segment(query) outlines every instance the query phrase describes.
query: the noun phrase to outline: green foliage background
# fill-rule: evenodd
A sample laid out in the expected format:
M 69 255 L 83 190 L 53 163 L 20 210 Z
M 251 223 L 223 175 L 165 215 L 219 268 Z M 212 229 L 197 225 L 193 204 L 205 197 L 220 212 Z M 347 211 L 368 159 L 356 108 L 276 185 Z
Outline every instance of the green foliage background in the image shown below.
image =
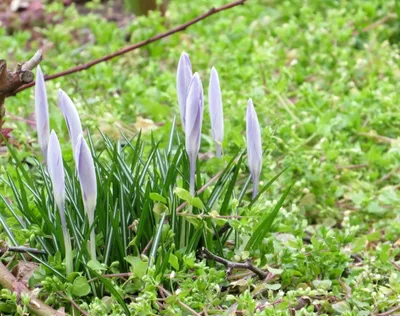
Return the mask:
M 400 23 L 395 11 L 395 1 L 373 0 L 326 0 L 292 1 L 252 0 L 244 5 L 214 16 L 166 39 L 85 71 L 49 82 L 47 86 L 53 127 L 64 132 L 64 143 L 67 143 L 67 131 L 56 105 L 56 89 L 61 86 L 75 101 L 84 123 L 96 136 L 96 125 L 111 138 L 118 139 L 119 129 L 133 136 L 138 117 L 150 118 L 155 124 L 159 140 L 166 143 L 173 118 L 178 112 L 175 84 L 175 72 L 180 53 L 185 50 L 190 56 L 194 70 L 199 72 L 205 86 L 212 66 L 217 67 L 220 77 L 225 112 L 226 136 L 224 146 L 226 152 L 233 153 L 244 146 L 244 117 L 247 98 L 252 97 L 259 116 L 265 148 L 263 179 L 265 183 L 286 166 L 290 166 L 261 202 L 260 209 L 269 208 L 280 196 L 287 183 L 295 182 L 284 209 L 279 213 L 274 235 L 263 240 L 270 252 L 259 254 L 276 268 L 277 280 L 263 288 L 261 298 L 256 292 L 261 288 L 251 282 L 238 284 L 240 294 L 223 296 L 211 294 L 210 284 L 221 284 L 223 275 L 216 281 L 205 265 L 186 258 L 183 267 L 195 267 L 200 275 L 194 285 L 182 283 L 181 301 L 200 310 L 205 307 L 197 304 L 201 299 L 188 292 L 190 287 L 197 286 L 206 292 L 211 302 L 229 305 L 236 301 L 238 309 L 252 310 L 263 301 L 283 301 L 264 310 L 267 315 L 284 314 L 288 306 L 296 306 L 299 297 L 305 295 L 327 312 L 348 315 L 368 315 L 373 311 L 385 311 L 398 304 L 400 272 L 389 262 L 398 260 L 400 228 L 398 177 L 400 144 L 398 140 L 399 128 L 400 80 L 399 55 Z M 142 40 L 195 17 L 213 7 L 227 2 L 218 0 L 185 1 L 173 0 L 165 19 L 156 13 L 130 21 L 123 29 L 95 14 L 79 15 L 74 7 L 64 10 L 59 2 L 46 5 L 47 13 L 62 18 L 63 22 L 36 29 L 44 36 L 42 41 L 31 41 L 29 31 L 17 32 L 9 36 L 0 28 L 4 58 L 17 61 L 25 60 L 40 46 L 47 46 L 42 68 L 45 73 L 54 73 L 108 54 L 126 45 L 125 37 L 132 43 Z M 23 147 L 20 157 L 39 154 L 35 131 L 14 117 L 27 117 L 33 110 L 33 92 L 28 90 L 7 100 L 7 127 L 15 128 L 13 135 Z M 206 110 L 201 153 L 213 151 L 208 115 Z M 169 306 L 171 314 L 180 308 L 175 300 Z M 242 261 L 248 254 L 239 250 L 235 258 Z M 64 157 L 71 157 L 69 146 L 64 146 Z M 7 192 L 6 186 L 1 184 L 0 191 Z M 206 165 L 212 173 L 216 167 Z M 2 173 L 6 167 L 5 162 L 0 168 Z

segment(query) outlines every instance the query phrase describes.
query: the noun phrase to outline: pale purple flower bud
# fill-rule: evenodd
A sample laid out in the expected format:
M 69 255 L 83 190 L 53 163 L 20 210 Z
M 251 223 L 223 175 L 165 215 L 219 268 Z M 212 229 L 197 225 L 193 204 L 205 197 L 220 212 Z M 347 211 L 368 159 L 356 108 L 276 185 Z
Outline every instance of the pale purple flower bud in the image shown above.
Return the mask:
M 64 216 L 65 187 L 64 178 L 64 170 L 61 150 L 58 138 L 53 129 L 50 135 L 48 146 L 47 159 L 47 164 L 48 170 L 53 186 L 53 193 L 55 201 L 60 211 L 61 215 L 62 223 Z
M 248 162 L 253 182 L 253 198 L 257 195 L 258 191 L 258 184 L 260 176 L 262 165 L 262 149 L 260 128 L 258 118 L 255 110 L 253 104 L 251 97 L 248 101 L 248 104 L 246 116 L 246 132 L 247 142 Z
M 47 168 L 52 182 L 54 199 L 60 214 L 63 235 L 65 247 L 66 268 L 67 274 L 72 273 L 73 269 L 73 261 L 70 235 L 67 228 L 64 208 L 65 204 L 65 193 L 64 170 L 61 150 L 58 138 L 53 129 L 50 135 L 47 152 Z
M 216 156 L 220 157 L 222 153 L 222 144 L 224 136 L 224 122 L 223 118 L 222 97 L 221 93 L 219 80 L 218 73 L 214 67 L 212 67 L 209 85 L 209 108 L 211 121 L 212 133 L 213 138 L 216 144 Z
M 194 181 L 196 165 L 196 160 L 200 147 L 201 131 L 202 125 L 204 104 L 203 89 L 201 81 L 198 73 L 194 73 L 190 86 L 186 102 L 185 125 L 186 146 L 186 150 L 188 154 L 190 162 L 190 184 L 191 194 L 194 195 Z
M 185 129 L 185 124 L 186 114 L 185 116 L 186 108 L 186 99 L 188 94 L 189 88 L 192 78 L 192 68 L 190 60 L 188 55 L 184 51 L 180 57 L 177 70 L 177 77 L 176 79 L 177 83 L 177 87 L 178 103 L 179 103 L 181 119 L 183 128 Z
M 58 91 L 59 103 L 60 108 L 64 116 L 66 122 L 70 137 L 74 154 L 75 157 L 75 151 L 77 143 L 78 136 L 82 133 L 82 128 L 80 119 L 76 108 L 74 104 L 67 94 L 63 90 L 59 89 Z
M 77 170 L 81 186 L 82 195 L 84 200 L 85 206 L 87 206 L 89 210 L 94 210 L 96 204 L 97 194 L 97 187 L 96 176 L 93 158 L 90 150 L 85 140 L 81 134 L 77 137 L 76 151 L 75 149 L 76 157 L 75 155 L 76 161 Z
M 38 64 L 37 68 L 35 90 L 35 105 L 36 125 L 38 136 L 38 140 L 46 163 L 47 159 L 47 150 L 49 139 L 50 130 L 49 129 L 49 116 L 48 107 L 47 96 L 44 77 L 40 67 Z
M 93 158 L 90 150 L 85 140 L 81 133 L 78 137 L 75 152 L 75 156 L 78 176 L 80 181 L 82 195 L 86 213 L 88 217 L 89 227 L 93 227 L 95 210 L 97 197 L 97 186 L 95 168 Z M 91 229 L 90 236 L 90 254 L 92 260 L 96 260 L 96 252 L 95 233 L 94 228 Z

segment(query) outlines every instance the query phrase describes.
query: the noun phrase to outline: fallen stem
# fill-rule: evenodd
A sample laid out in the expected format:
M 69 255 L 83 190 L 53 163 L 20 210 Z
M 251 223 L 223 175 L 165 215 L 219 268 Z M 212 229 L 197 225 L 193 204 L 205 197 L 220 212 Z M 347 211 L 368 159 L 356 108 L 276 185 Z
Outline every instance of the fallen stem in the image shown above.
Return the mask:
M 52 75 L 45 76 L 46 81 L 55 79 L 64 76 L 78 72 L 88 69 L 97 64 L 107 61 L 144 46 L 169 36 L 173 34 L 184 30 L 190 26 L 206 18 L 215 14 L 229 9 L 239 5 L 243 5 L 246 0 L 237 0 L 217 8 L 211 8 L 205 13 L 187 22 L 169 30 L 163 33 L 158 34 L 148 39 L 121 49 L 113 53 L 94 60 L 85 64 L 77 66 L 62 72 L 56 73 Z M 22 91 L 35 85 L 35 82 L 31 82 L 20 87 L 14 91 L 14 95 Z
M 46 316 L 63 315 L 63 313 L 57 311 L 40 300 L 36 298 L 36 297 L 22 282 L 18 281 L 14 275 L 0 262 L 0 286 L 9 290 L 15 293 L 17 293 L 17 297 L 20 297 L 22 293 L 30 298 L 29 303 L 27 307 L 32 314 L 40 316 Z
M 229 269 L 236 269 L 249 270 L 255 273 L 262 280 L 268 277 L 268 273 L 258 268 L 252 264 L 249 260 L 243 263 L 233 262 L 218 256 L 212 253 L 207 249 L 203 247 L 201 251 L 207 258 L 215 261 L 220 263 L 224 265 Z
M 25 253 L 40 254 L 47 254 L 46 251 L 33 248 L 25 247 L 6 247 L 4 248 L 0 248 L 0 254 L 3 254 L 7 252 Z

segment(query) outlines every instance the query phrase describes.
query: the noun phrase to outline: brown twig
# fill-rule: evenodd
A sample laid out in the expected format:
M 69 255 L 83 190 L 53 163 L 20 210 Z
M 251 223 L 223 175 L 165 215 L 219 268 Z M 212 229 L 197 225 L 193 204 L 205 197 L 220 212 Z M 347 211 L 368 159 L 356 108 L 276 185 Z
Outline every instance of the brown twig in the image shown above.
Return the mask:
M 211 184 L 220 178 L 223 172 L 224 171 L 220 171 L 219 173 L 212 178 L 196 192 L 196 195 L 198 195 L 205 191 Z M 177 207 L 176 212 L 180 212 L 187 204 L 187 202 L 185 202 L 183 203 Z
M 335 165 L 335 167 L 337 170 L 346 169 L 350 169 L 348 170 L 355 169 L 359 169 L 363 168 L 368 167 L 368 164 L 366 163 L 362 164 L 354 165 L 345 165 L 343 166 L 339 165 Z
M 132 276 L 132 274 L 131 272 L 127 272 L 125 273 L 108 274 L 105 274 L 101 276 L 104 278 L 123 278 Z M 98 277 L 94 277 L 94 278 L 88 280 L 88 283 L 90 283 L 98 279 Z
M 71 305 L 72 304 L 81 314 L 81 315 L 86 316 L 90 315 L 82 309 L 76 302 L 65 295 L 61 292 L 59 292 L 57 293 L 65 299 L 69 301 Z
M 397 18 L 397 14 L 390 13 L 385 16 L 371 24 L 366 27 L 362 29 L 362 32 L 367 32 L 383 24 L 384 24 L 390 20 Z
M 201 251 L 207 258 L 215 261 L 220 263 L 224 265 L 230 270 L 234 269 L 249 270 L 256 274 L 260 279 L 265 279 L 268 277 L 268 273 L 254 266 L 249 260 L 243 263 L 233 262 L 218 256 L 212 253 L 207 249 L 203 247 Z
M 398 306 L 397 306 L 385 312 L 377 314 L 377 316 L 386 316 L 393 315 L 393 313 L 399 310 L 400 310 L 400 305 Z
M 184 30 L 194 24 L 206 18 L 215 14 L 229 9 L 239 5 L 243 5 L 246 0 L 237 0 L 217 8 L 212 8 L 205 13 L 187 22 L 169 30 L 163 33 L 158 34 L 148 39 L 121 49 L 113 53 L 94 60 L 85 64 L 77 66 L 67 70 L 51 75 L 45 77 L 45 80 L 52 80 L 64 76 L 85 70 L 91 68 L 91 67 L 100 63 L 105 62 L 119 56 L 132 51 L 169 36 L 173 34 Z M 36 83 L 32 82 L 31 83 L 24 85 L 13 92 L 16 94 L 32 86 Z
M 395 267 L 400 271 L 400 265 L 398 264 L 394 261 L 390 261 L 393 265 Z
M 200 316 L 200 314 L 198 313 L 190 307 L 181 301 L 179 300 L 177 300 L 178 304 L 189 312 L 194 316 Z M 167 296 L 171 296 L 172 294 L 163 287 L 161 285 L 157 285 L 158 289 L 165 293 Z
M 57 311 L 52 308 L 40 300 L 36 298 L 36 297 L 22 282 L 17 280 L 15 276 L 0 262 L 0 286 L 10 290 L 16 293 L 19 298 L 23 294 L 29 297 L 30 301 L 28 305 L 28 309 L 32 314 L 40 316 L 51 316 L 58 315 L 60 316 L 64 314 Z
M 143 250 L 141 254 L 143 255 L 147 255 L 146 254 L 150 248 L 153 242 L 153 241 L 152 237 L 150 240 Z
M 379 135 L 375 133 L 371 132 L 368 133 L 364 132 L 359 132 L 358 135 L 374 139 L 379 142 L 391 144 L 396 141 L 396 140 L 385 136 Z
M 24 63 L 18 65 L 15 71 L 11 71 L 7 69 L 7 64 L 6 60 L 0 60 L 0 132 L 3 124 L 3 119 L 5 115 L 5 106 L 4 104 L 5 98 L 13 94 L 19 88 L 25 84 L 32 83 L 34 79 L 34 75 L 32 69 L 38 65 L 42 59 L 42 53 L 39 49 L 35 54 L 30 60 Z
M 9 251 L 11 252 L 22 253 L 42 254 L 47 254 L 46 251 L 33 248 L 25 247 L 2 247 L 4 248 L 0 248 L 0 254 L 3 254 Z
M 396 168 L 391 171 L 380 178 L 376 181 L 376 184 L 379 184 L 384 182 L 388 180 L 394 175 L 400 171 L 400 167 Z

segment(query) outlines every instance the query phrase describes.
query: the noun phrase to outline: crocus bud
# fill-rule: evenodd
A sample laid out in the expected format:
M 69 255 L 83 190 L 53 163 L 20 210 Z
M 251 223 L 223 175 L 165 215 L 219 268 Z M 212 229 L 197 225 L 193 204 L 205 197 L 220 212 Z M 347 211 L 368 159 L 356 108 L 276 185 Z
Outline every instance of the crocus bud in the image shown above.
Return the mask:
M 201 131 L 202 125 L 204 104 L 203 89 L 201 81 L 198 73 L 194 73 L 189 89 L 188 95 L 186 101 L 185 126 L 185 140 L 186 150 L 188 154 L 190 163 L 190 190 L 192 195 L 194 195 L 194 181 L 196 166 L 196 160 L 200 147 Z
M 36 124 L 39 144 L 41 148 L 44 157 L 45 163 L 47 160 L 47 146 L 48 146 L 50 130 L 49 129 L 49 117 L 47 97 L 44 77 L 40 67 L 38 64 L 37 68 L 35 90 L 35 106 Z
M 253 182 L 253 198 L 257 195 L 258 191 L 258 184 L 260 176 L 262 165 L 262 153 L 261 136 L 259 123 L 257 115 L 253 105 L 251 97 L 248 102 L 246 117 L 246 131 L 247 143 L 248 161 L 249 167 Z
M 76 108 L 74 104 L 67 94 L 63 90 L 59 89 L 58 91 L 59 103 L 60 108 L 64 116 L 66 122 L 70 137 L 74 154 L 75 157 L 75 154 L 78 136 L 83 133 L 82 132 L 81 122 Z
M 222 144 L 224 136 L 224 123 L 223 116 L 222 99 L 219 80 L 218 74 L 215 68 L 212 67 L 209 85 L 209 108 L 211 121 L 212 133 L 213 138 L 216 144 L 216 156 L 220 157 L 222 153 Z
M 49 139 L 47 157 L 48 170 L 52 183 L 53 187 L 53 191 L 54 197 L 56 204 L 60 210 L 61 214 L 61 218 L 62 222 L 65 222 L 64 209 L 65 195 L 64 172 L 61 150 L 58 138 L 53 129 Z
M 64 241 L 65 248 L 66 268 L 67 274 L 73 272 L 73 263 L 71 241 L 70 235 L 67 228 L 65 216 L 65 193 L 64 170 L 61 150 L 58 138 L 55 132 L 52 131 L 49 138 L 48 148 L 47 155 L 47 165 L 49 174 L 52 182 L 54 199 L 60 214 L 61 223 Z
M 88 217 L 89 227 L 92 228 L 90 236 L 90 249 L 91 259 L 96 260 L 96 251 L 95 238 L 94 227 L 92 227 L 94 222 L 94 213 L 96 205 L 97 195 L 97 186 L 95 168 L 93 158 L 90 150 L 85 140 L 81 133 L 78 137 L 76 146 L 75 155 L 78 176 L 80 181 L 82 195 L 86 213 Z
M 180 57 L 177 70 L 177 89 L 178 101 L 180 109 L 181 119 L 184 130 L 185 128 L 185 124 L 186 114 L 185 116 L 186 108 L 186 100 L 192 78 L 192 68 L 190 60 L 188 55 L 184 51 Z

